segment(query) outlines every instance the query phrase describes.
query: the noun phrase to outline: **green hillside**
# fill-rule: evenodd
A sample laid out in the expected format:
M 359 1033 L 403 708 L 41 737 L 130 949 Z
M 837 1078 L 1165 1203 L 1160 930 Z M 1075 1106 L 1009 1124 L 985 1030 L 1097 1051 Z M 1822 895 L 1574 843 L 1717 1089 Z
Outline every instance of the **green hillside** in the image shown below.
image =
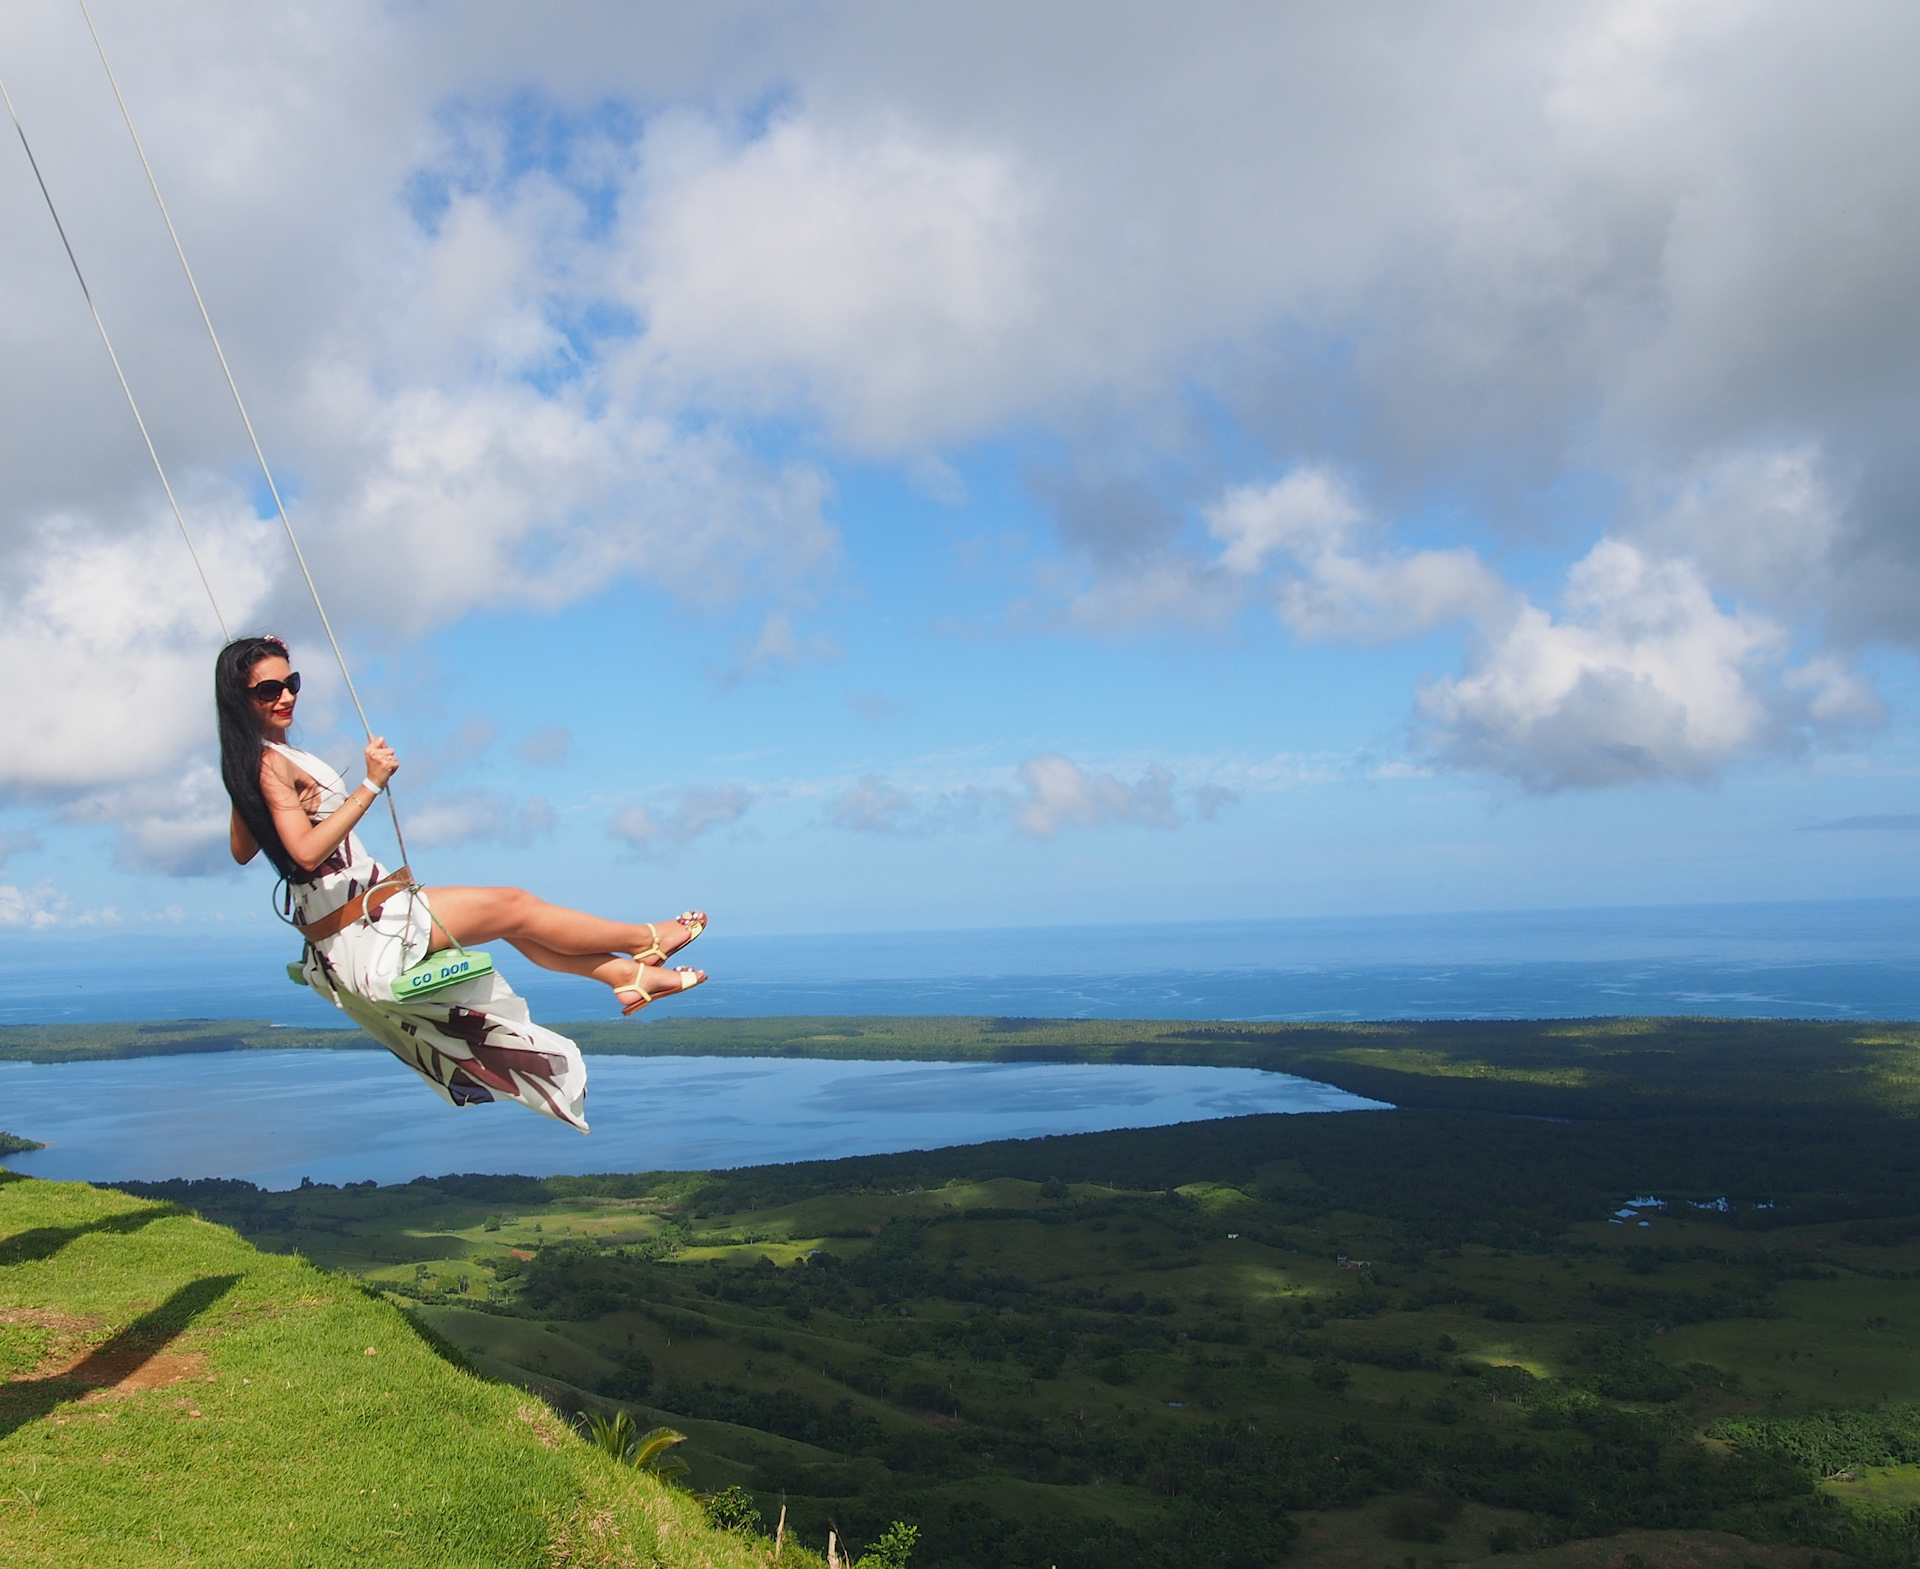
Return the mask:
M 0 1561 L 4 1566 L 238 1565 L 715 1566 L 766 1564 L 767 1546 L 711 1529 L 698 1501 L 606 1458 L 570 1433 L 548 1407 L 523 1392 L 482 1378 L 438 1354 L 401 1311 L 299 1258 L 264 1255 L 228 1230 L 166 1205 L 81 1185 L 38 1182 L 0 1171 Z M 789 1541 L 781 1563 L 819 1563 Z

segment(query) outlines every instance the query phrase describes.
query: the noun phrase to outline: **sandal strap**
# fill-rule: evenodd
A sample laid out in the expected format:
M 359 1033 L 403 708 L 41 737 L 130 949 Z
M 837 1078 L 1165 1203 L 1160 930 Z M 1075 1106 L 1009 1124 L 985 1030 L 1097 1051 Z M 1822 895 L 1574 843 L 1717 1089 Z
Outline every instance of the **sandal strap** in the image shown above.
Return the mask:
M 662 960 L 669 957 L 660 943 L 657 926 L 649 921 L 646 925 L 652 940 L 650 946 L 643 950 L 638 950 L 631 955 L 634 959 L 644 965 L 648 958 L 657 957 Z

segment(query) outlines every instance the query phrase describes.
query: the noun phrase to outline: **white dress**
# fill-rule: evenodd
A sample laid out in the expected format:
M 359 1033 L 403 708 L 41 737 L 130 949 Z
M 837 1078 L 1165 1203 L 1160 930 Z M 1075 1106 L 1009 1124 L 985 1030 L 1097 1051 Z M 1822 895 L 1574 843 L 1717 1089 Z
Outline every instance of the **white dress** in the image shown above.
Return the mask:
M 432 940 L 430 912 L 423 891 L 400 889 L 389 898 L 376 920 L 359 919 L 304 950 L 302 971 L 307 981 L 456 1107 L 508 1098 L 585 1132 L 586 1068 L 574 1042 L 532 1022 L 526 1004 L 497 973 L 489 973 L 404 1002 L 392 1000 L 391 981 L 426 957 Z M 344 905 L 388 874 L 352 832 L 309 879 L 288 883 L 295 915 L 309 925 Z M 302 801 L 316 824 L 344 804 L 348 793 L 341 775 L 312 754 L 276 743 L 268 743 L 317 783 L 320 799 Z

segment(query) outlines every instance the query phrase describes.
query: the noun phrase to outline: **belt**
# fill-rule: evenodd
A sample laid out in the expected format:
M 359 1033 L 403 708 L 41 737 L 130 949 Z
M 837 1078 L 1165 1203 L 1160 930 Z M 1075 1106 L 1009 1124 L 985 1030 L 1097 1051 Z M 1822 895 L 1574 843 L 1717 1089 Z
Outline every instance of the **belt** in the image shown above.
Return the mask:
M 378 918 L 385 904 L 411 886 L 409 868 L 403 866 L 380 880 L 336 909 L 310 923 L 294 922 L 309 944 L 324 941 L 363 917 L 372 920 Z

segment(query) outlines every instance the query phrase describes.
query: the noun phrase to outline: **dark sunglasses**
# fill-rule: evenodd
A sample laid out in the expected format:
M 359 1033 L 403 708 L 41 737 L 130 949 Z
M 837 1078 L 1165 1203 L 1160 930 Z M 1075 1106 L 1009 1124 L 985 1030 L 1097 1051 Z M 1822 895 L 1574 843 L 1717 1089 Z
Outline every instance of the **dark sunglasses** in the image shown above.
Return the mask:
M 301 674 L 295 670 L 284 680 L 264 680 L 246 689 L 249 696 L 257 702 L 268 703 L 277 702 L 283 691 L 297 696 L 301 688 Z

